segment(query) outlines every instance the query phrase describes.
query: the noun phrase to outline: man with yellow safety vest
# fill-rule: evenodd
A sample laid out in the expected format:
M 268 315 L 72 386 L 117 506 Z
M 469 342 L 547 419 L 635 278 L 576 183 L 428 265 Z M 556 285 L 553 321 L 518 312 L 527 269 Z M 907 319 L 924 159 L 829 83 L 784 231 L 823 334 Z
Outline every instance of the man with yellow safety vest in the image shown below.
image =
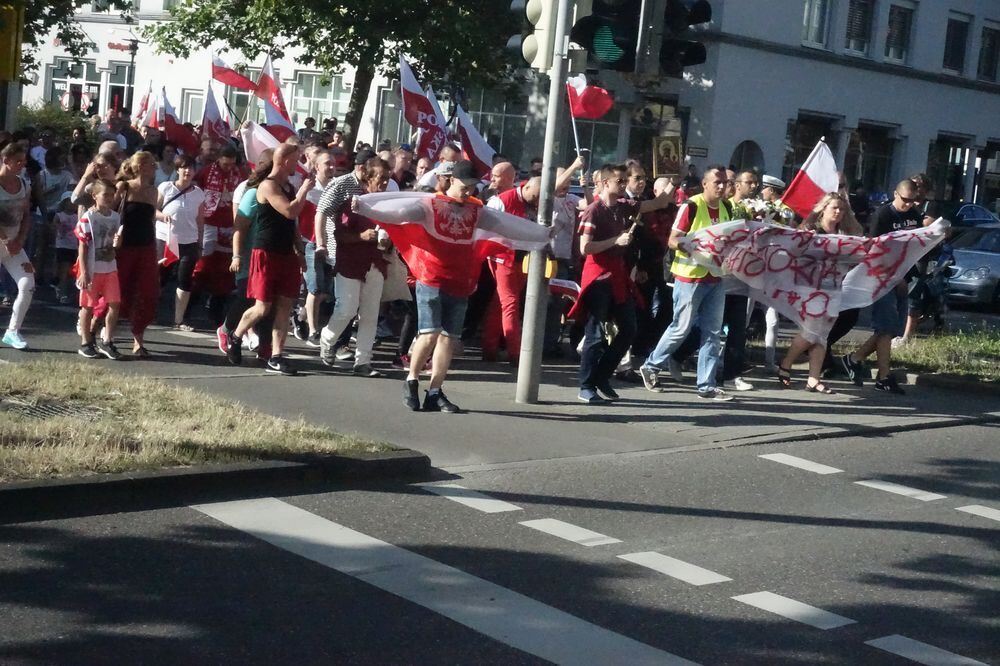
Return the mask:
M 728 180 L 726 166 L 712 166 L 705 170 L 702 182 L 703 192 L 692 197 L 681 206 L 667 244 L 676 252 L 671 271 L 675 278 L 673 293 L 673 320 L 639 371 L 647 390 L 659 392 L 658 371 L 663 368 L 671 354 L 679 348 L 696 322 L 701 332 L 701 344 L 698 358 L 697 385 L 698 395 L 706 400 L 727 401 L 733 397 L 717 387 L 716 376 L 721 353 L 720 337 L 725 303 L 725 288 L 720 279 L 698 264 L 678 247 L 678 239 L 714 224 L 726 222 L 732 219 L 731 205 L 724 197 Z

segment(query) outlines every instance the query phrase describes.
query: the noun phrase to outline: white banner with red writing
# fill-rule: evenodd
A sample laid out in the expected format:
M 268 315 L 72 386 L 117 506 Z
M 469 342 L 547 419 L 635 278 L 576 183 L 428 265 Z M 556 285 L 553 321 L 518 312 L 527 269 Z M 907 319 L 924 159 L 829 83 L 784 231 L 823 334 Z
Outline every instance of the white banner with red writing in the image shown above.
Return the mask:
M 825 344 L 830 328 L 841 311 L 868 306 L 902 281 L 908 270 L 944 238 L 949 223 L 940 219 L 930 226 L 912 230 L 896 231 L 872 238 L 817 233 L 759 221 L 737 221 L 713 225 L 681 239 L 679 244 L 693 259 L 716 275 L 731 275 L 748 285 L 751 298 L 772 307 L 801 326 L 803 337 L 811 342 Z

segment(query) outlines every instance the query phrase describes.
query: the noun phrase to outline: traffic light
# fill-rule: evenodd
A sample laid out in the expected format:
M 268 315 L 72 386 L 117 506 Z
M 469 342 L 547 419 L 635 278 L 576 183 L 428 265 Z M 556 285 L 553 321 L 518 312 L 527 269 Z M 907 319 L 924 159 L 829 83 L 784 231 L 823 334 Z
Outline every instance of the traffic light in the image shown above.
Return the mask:
M 521 34 L 512 36 L 507 43 L 507 50 L 520 54 L 531 68 L 543 72 L 548 71 L 552 64 L 556 18 L 556 3 L 551 0 L 512 0 L 511 10 L 523 20 L 524 26 Z
M 591 60 L 600 68 L 626 72 L 634 71 L 636 63 L 636 53 L 639 42 L 640 22 L 643 0 L 593 0 L 590 13 L 586 16 L 581 6 L 577 7 L 577 19 L 571 29 L 570 40 L 587 51 Z
M 712 18 L 711 4 L 706 0 L 700 0 L 690 3 L 680 0 L 666 0 L 664 19 L 663 39 L 660 51 L 660 69 L 666 76 L 679 78 L 683 76 L 683 68 L 704 63 L 707 58 L 706 48 L 702 42 L 692 39 L 689 30 L 691 26 L 709 22 Z

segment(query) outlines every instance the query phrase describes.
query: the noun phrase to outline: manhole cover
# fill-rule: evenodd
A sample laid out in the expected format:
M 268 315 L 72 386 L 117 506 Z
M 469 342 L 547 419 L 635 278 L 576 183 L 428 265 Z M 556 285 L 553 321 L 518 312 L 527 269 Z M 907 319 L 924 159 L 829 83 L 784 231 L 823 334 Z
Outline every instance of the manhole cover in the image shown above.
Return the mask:
M 40 403 L 32 404 L 3 399 L 0 403 L 0 411 L 7 411 L 16 413 L 29 418 L 44 419 L 56 417 L 67 417 L 88 420 L 98 420 L 102 415 L 101 410 L 95 408 L 56 403 Z

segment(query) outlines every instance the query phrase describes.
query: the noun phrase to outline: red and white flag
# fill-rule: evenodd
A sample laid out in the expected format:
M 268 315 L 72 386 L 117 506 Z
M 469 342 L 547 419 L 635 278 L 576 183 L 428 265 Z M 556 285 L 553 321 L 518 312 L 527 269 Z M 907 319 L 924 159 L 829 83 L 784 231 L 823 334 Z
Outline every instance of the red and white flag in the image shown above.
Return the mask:
M 213 53 L 212 66 L 212 78 L 225 84 L 241 90 L 246 90 L 252 92 L 256 90 L 256 84 L 249 78 L 240 73 L 226 63 L 217 55 Z
M 558 278 L 551 278 L 548 283 L 549 293 L 554 296 L 565 296 L 575 301 L 579 298 L 581 291 L 581 287 L 577 282 Z
M 424 157 L 436 160 L 447 139 L 445 127 L 446 121 L 430 88 L 425 91 L 418 82 L 408 62 L 400 55 L 400 83 L 404 117 L 410 125 L 419 130 L 420 134 L 417 144 L 416 155 L 417 159 Z
M 614 105 L 614 99 L 607 90 L 587 84 L 585 75 L 581 74 L 567 80 L 567 89 L 571 113 L 574 118 L 591 119 L 598 119 L 604 116 Z
M 201 126 L 201 139 L 212 139 L 222 142 L 229 142 L 232 135 L 228 111 L 224 105 L 220 106 L 218 96 L 210 80 L 205 91 L 204 111 Z
M 248 162 L 255 165 L 259 161 L 261 153 L 267 149 L 273 149 L 282 143 L 270 133 L 262 126 L 252 121 L 246 121 L 240 129 L 240 133 L 246 158 Z
M 278 78 L 274 70 L 270 55 L 268 55 L 265 61 L 259 78 L 256 85 L 255 95 L 264 101 L 265 115 L 268 130 L 281 142 L 297 134 L 292 123 L 283 99 Z
M 179 244 L 173 230 L 173 225 L 168 223 L 167 238 L 164 248 L 163 256 L 159 259 L 158 263 L 164 267 L 168 267 L 179 261 Z
M 810 214 L 813 208 L 823 196 L 829 193 L 839 191 L 839 177 L 834 157 L 829 147 L 824 141 L 820 140 L 786 190 L 781 202 L 791 208 L 800 216 L 804 218 Z
M 430 120 L 426 123 L 426 127 L 421 128 L 416 151 L 417 158 L 427 157 L 435 161 L 447 142 L 446 121 L 431 87 L 427 87 L 426 96 L 433 113 Z
M 152 97 L 153 97 L 152 88 L 152 81 L 150 80 L 148 84 L 147 89 L 140 100 L 138 105 L 133 115 L 133 120 L 136 125 L 140 127 L 144 125 L 141 123 L 145 120 L 147 111 Z
M 165 87 L 161 87 L 160 91 L 154 96 L 150 97 L 144 116 L 140 122 L 140 126 L 146 126 L 160 130 L 168 141 L 174 144 L 184 153 L 192 156 L 197 155 L 200 145 L 200 140 L 193 130 L 185 126 L 180 120 L 166 96 Z
M 458 106 L 456 112 L 457 126 L 463 149 L 467 158 L 473 165 L 480 178 L 491 172 L 493 164 L 493 158 L 496 152 L 487 142 L 478 131 L 470 118 L 461 106 Z

